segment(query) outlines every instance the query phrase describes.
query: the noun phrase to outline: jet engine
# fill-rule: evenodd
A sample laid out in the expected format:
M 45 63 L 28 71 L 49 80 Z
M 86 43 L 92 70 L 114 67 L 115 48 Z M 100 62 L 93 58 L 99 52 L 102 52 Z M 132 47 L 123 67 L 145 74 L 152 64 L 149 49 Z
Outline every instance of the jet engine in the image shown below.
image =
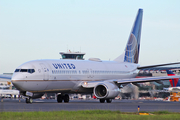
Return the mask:
M 118 86 L 112 83 L 106 82 L 103 83 L 101 83 L 96 86 L 93 91 L 95 96 L 99 99 L 113 99 L 118 95 L 120 91 L 118 87 L 116 87 Z

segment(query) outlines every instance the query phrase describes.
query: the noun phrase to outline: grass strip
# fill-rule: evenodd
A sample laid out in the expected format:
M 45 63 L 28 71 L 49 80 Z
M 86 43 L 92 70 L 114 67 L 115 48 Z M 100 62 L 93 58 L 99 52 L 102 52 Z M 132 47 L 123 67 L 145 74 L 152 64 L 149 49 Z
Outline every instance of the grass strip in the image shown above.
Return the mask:
M 154 115 L 143 116 L 136 113 L 126 112 L 115 111 L 103 110 L 86 110 L 84 111 L 58 111 L 44 112 L 40 111 L 36 112 L 0 112 L 0 120 L 40 120 L 78 120 L 82 119 L 89 120 L 93 119 L 94 120 L 121 120 L 119 119 L 128 120 L 145 120 L 143 119 L 150 120 L 154 119 L 159 120 L 176 120 L 180 119 L 180 114 L 166 111 L 163 111 L 149 112 L 153 114 Z M 146 111 L 142 111 L 140 112 L 144 112 Z

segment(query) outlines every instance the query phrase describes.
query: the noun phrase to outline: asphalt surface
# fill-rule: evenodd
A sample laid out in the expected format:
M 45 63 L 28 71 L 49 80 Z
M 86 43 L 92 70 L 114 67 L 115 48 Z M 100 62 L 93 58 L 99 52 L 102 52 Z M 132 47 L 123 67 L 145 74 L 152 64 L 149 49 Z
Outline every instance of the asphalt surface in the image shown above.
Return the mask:
M 22 98 L 20 103 L 18 99 L 11 99 L 7 98 L 2 100 L 4 101 L 2 102 L 0 102 L 0 112 L 7 111 L 16 111 L 20 112 L 27 111 L 59 111 L 63 110 L 67 111 L 86 110 L 110 110 L 114 111 L 118 110 L 122 112 L 137 112 L 138 108 L 139 105 L 140 107 L 140 111 L 160 111 L 164 110 L 172 112 L 180 112 L 180 102 L 159 101 L 137 100 L 113 100 L 112 103 L 99 103 L 99 100 L 70 100 L 70 102 L 68 103 L 57 103 L 56 100 L 39 100 L 41 99 L 34 100 L 32 104 L 26 104 L 24 98 L 23 100 Z

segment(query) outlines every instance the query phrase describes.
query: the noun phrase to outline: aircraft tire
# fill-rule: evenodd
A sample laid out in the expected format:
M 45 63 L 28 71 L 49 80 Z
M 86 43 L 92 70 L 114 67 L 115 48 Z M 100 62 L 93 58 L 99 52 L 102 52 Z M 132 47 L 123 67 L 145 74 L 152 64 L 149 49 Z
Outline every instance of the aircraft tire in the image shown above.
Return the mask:
M 32 104 L 33 100 L 32 98 L 29 98 L 29 103 Z
M 64 96 L 64 102 L 67 103 L 69 102 L 69 96 L 70 95 L 66 94 Z
M 32 104 L 33 100 L 32 98 L 26 98 L 26 102 L 28 105 L 28 103 Z
M 112 101 L 112 99 L 106 99 L 107 104 L 108 103 L 111 103 Z
M 26 103 L 30 103 L 29 98 L 26 98 Z
M 62 103 L 63 98 L 61 94 L 57 96 L 57 101 L 58 103 Z
M 100 101 L 100 103 L 104 103 L 105 101 L 105 99 L 99 99 Z

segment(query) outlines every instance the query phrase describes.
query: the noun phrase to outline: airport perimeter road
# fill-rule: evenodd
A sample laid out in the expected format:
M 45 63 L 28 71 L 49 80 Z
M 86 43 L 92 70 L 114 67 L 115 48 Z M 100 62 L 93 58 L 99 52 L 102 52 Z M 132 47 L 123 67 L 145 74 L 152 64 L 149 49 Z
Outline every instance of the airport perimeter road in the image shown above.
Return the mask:
M 21 102 L 17 101 L 19 100 L 4 99 L 3 102 L 0 102 L 0 112 L 7 111 L 21 111 L 19 112 L 28 111 L 57 111 L 64 110 L 68 111 L 81 110 L 111 110 L 113 111 L 118 110 L 124 112 L 137 112 L 137 109 L 139 105 L 140 107 L 140 111 L 160 111 L 165 110 L 173 112 L 180 112 L 180 102 L 176 102 L 158 101 L 154 101 L 134 100 L 113 100 L 112 103 L 99 103 L 99 100 L 72 100 L 68 103 L 57 103 L 56 100 L 33 100 L 35 101 L 31 104 L 26 104 L 24 100 L 21 100 Z

